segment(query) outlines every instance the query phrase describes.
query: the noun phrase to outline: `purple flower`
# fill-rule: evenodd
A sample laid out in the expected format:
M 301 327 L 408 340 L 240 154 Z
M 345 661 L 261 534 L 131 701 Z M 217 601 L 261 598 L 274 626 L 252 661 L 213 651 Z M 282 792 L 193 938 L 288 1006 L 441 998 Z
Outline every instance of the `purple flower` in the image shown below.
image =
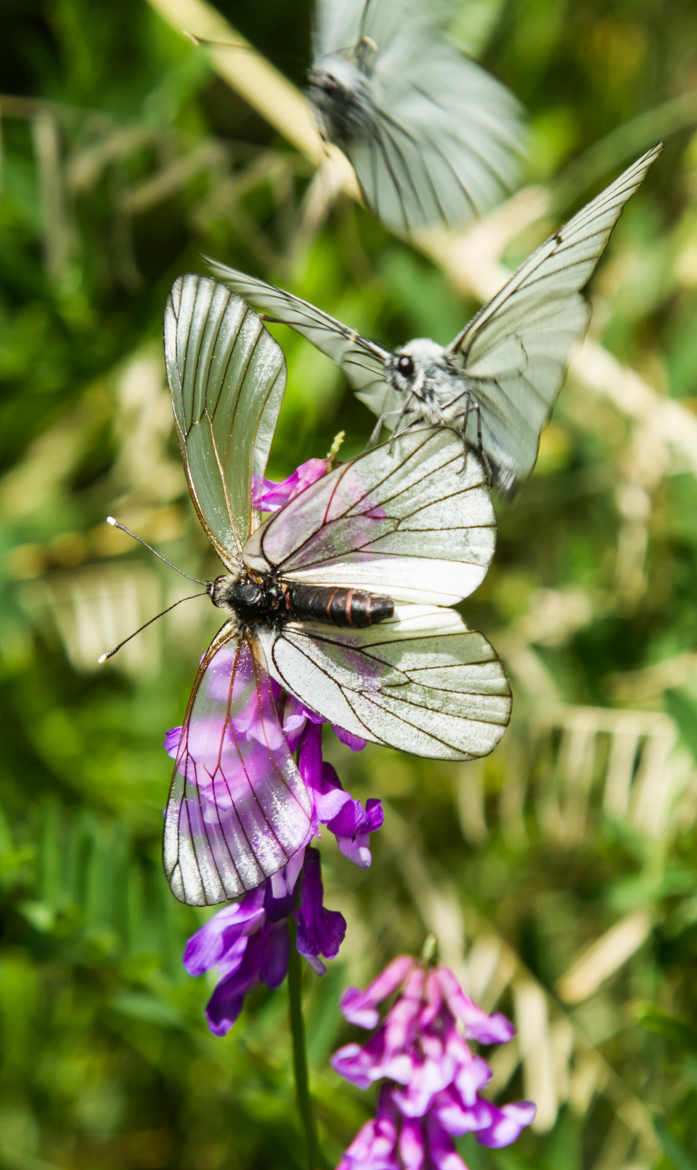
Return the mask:
M 515 1034 L 511 1023 L 499 1013 L 488 1015 L 466 995 L 448 968 L 425 969 L 407 955 L 394 960 L 364 992 L 352 987 L 343 995 L 341 1007 L 348 1021 L 374 1031 L 365 1045 L 348 1044 L 333 1055 L 331 1063 L 339 1074 L 361 1088 L 382 1080 L 376 1118 L 364 1125 L 343 1156 L 338 1170 L 467 1170 L 454 1147 L 453 1138 L 470 1132 L 484 1146 L 499 1147 L 512 1143 L 535 1116 L 535 1105 L 527 1101 L 496 1107 L 479 1094 L 492 1076 L 486 1061 L 470 1049 L 468 1040 L 486 1044 L 507 1042 Z M 378 1006 L 395 994 L 394 1000 L 381 1021 Z
M 275 512 L 317 480 L 323 477 L 329 469 L 331 462 L 327 459 L 313 458 L 300 465 L 289 477 L 278 483 L 260 477 L 256 473 L 252 475 L 251 496 L 253 505 L 258 511 Z
M 246 993 L 261 982 L 272 988 L 278 987 L 286 977 L 288 962 L 288 918 L 292 912 L 297 926 L 296 947 L 320 976 L 326 969 L 321 957 L 332 958 L 337 954 L 347 928 L 342 914 L 324 908 L 319 853 L 310 847 L 298 852 L 283 869 L 237 902 L 224 907 L 188 941 L 183 960 L 189 974 L 196 975 L 215 966 L 221 977 L 205 1011 L 210 1028 L 216 1035 L 224 1035 L 238 1018 Z M 327 824 L 343 854 L 360 866 L 370 865 L 369 834 L 381 827 L 383 816 L 380 800 L 369 799 L 365 807 L 344 790 L 333 768 L 321 758 L 321 727 L 297 701 L 289 698 L 283 712 L 283 730 L 293 748 L 298 750 L 298 768 L 314 799 L 314 825 Z M 300 897 L 295 908 L 295 892 L 300 883 Z M 171 752 L 175 755 L 178 739 L 174 740 Z
M 237 902 L 226 906 L 188 940 L 183 959 L 184 965 L 190 975 L 199 975 L 215 967 L 220 978 L 205 1010 L 209 1026 L 216 1035 L 224 1035 L 238 1018 L 246 993 L 262 983 L 273 989 L 282 983 L 287 973 L 289 948 L 288 918 L 293 915 L 297 928 L 297 949 L 321 975 L 325 969 L 320 956 L 331 958 L 337 954 L 345 933 L 346 924 L 342 914 L 324 908 L 319 853 L 309 847 L 302 858 L 299 853 L 281 873 L 249 893 Z M 300 895 L 296 906 L 296 887 L 301 877 Z

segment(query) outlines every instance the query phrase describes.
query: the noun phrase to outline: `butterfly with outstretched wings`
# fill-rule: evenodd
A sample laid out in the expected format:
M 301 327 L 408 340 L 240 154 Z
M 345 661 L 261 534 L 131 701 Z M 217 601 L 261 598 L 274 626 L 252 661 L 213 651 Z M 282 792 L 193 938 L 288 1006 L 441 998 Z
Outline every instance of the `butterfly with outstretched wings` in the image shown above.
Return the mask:
M 318 0 L 315 22 L 312 66 L 307 91 L 323 135 L 344 151 L 354 168 L 365 202 L 385 224 L 404 232 L 432 223 L 454 224 L 486 212 L 517 184 L 525 138 L 521 106 L 509 91 L 485 71 L 454 48 L 446 39 L 447 24 L 454 14 L 454 6 L 441 0 Z
M 283 391 L 285 371 L 281 350 L 246 303 L 214 280 L 188 275 L 175 281 L 165 312 L 165 356 L 176 426 L 192 499 L 202 523 L 226 570 L 207 586 L 210 599 L 227 617 L 202 659 L 183 725 L 167 742 L 176 763 L 165 817 L 164 865 L 173 893 L 190 904 L 211 904 L 241 894 L 282 868 L 313 834 L 312 803 L 283 732 L 282 699 L 287 692 L 322 717 L 365 739 L 436 758 L 465 759 L 490 753 L 505 730 L 511 709 L 508 683 L 494 649 L 450 608 L 482 582 L 495 548 L 495 521 L 482 467 L 472 458 L 465 473 L 446 432 L 422 427 L 332 469 L 263 522 L 252 503 L 253 478 L 262 478 Z
M 451 428 L 480 456 L 491 484 L 508 494 L 534 468 L 540 436 L 564 377 L 569 351 L 586 329 L 590 310 L 580 291 L 589 279 L 621 211 L 662 149 L 660 144 L 645 153 L 566 224 L 535 249 L 498 292 L 446 347 L 430 339 L 416 338 L 391 353 L 299 297 L 214 261 L 208 261 L 215 275 L 269 317 L 295 329 L 341 366 L 360 398 L 394 434 L 424 423 Z

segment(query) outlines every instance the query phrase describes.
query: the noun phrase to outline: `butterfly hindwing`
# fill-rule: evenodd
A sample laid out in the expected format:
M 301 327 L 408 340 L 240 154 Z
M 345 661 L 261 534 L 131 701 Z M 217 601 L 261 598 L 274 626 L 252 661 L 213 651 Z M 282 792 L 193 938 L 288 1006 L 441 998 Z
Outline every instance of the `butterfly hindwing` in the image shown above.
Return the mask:
M 319 623 L 290 623 L 275 637 L 262 635 L 266 643 L 270 669 L 281 685 L 336 724 L 358 736 L 429 758 L 466 759 L 492 752 L 505 730 L 511 713 L 510 690 L 503 668 L 492 647 L 480 633 L 468 630 L 458 613 L 444 607 L 408 605 L 397 606 L 391 618 L 365 630 L 334 629 Z
M 170 751 L 176 761 L 165 817 L 163 856 L 165 871 L 176 898 L 193 905 L 208 905 L 232 898 L 254 888 L 283 867 L 311 836 L 312 801 L 285 739 L 263 652 L 255 637 L 239 639 L 227 626 L 222 628 L 203 658 L 182 727 L 175 730 Z

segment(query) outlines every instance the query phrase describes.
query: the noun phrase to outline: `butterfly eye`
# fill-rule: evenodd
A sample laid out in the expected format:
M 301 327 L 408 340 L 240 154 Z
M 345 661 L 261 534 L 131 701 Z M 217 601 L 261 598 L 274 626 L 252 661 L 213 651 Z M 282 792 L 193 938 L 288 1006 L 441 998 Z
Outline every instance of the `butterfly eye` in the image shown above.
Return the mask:
M 397 364 L 397 368 L 399 373 L 408 378 L 412 376 L 414 372 L 414 366 L 413 359 L 408 355 L 404 354 L 399 357 Z
M 336 94 L 339 89 L 339 83 L 332 73 L 325 73 L 322 79 L 322 87 L 327 94 Z

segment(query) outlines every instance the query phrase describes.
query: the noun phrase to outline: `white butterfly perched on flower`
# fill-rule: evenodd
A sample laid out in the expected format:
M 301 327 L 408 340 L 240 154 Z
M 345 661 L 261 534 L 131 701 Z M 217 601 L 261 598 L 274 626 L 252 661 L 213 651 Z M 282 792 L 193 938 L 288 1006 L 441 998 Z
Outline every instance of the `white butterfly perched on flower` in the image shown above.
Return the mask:
M 366 203 L 384 223 L 402 232 L 437 222 L 453 224 L 481 214 L 495 205 L 517 183 L 524 136 L 521 106 L 509 91 L 445 40 L 445 27 L 454 7 L 440 0 L 318 0 L 314 36 L 314 60 L 307 90 L 323 135 L 345 152 L 354 168 Z
M 264 521 L 252 504 L 252 486 L 263 474 L 286 378 L 282 352 L 253 311 L 219 282 L 190 275 L 175 281 L 165 312 L 165 357 L 175 421 L 191 496 L 202 523 L 226 570 L 206 587 L 211 601 L 225 612 L 225 621 L 202 659 L 183 725 L 167 745 L 176 762 L 165 818 L 164 866 L 175 896 L 191 904 L 210 904 L 239 895 L 280 870 L 312 835 L 312 807 L 283 731 L 278 688 L 353 735 L 433 758 L 465 759 L 489 753 L 502 735 L 511 711 L 509 686 L 493 648 L 451 608 L 481 583 L 495 549 L 495 521 L 481 466 L 472 458 L 463 477 L 460 456 L 444 432 L 423 427 L 331 470 Z
M 396 435 L 423 422 L 452 429 L 482 458 L 490 482 L 506 494 L 534 468 L 541 433 L 564 377 L 569 351 L 586 329 L 590 309 L 580 293 L 590 276 L 622 210 L 662 148 L 660 144 L 643 155 L 565 225 L 532 252 L 489 303 L 483 306 L 448 346 L 419 337 L 391 353 L 299 297 L 214 261 L 208 261 L 216 276 L 271 318 L 294 328 L 340 365 L 360 397 Z

